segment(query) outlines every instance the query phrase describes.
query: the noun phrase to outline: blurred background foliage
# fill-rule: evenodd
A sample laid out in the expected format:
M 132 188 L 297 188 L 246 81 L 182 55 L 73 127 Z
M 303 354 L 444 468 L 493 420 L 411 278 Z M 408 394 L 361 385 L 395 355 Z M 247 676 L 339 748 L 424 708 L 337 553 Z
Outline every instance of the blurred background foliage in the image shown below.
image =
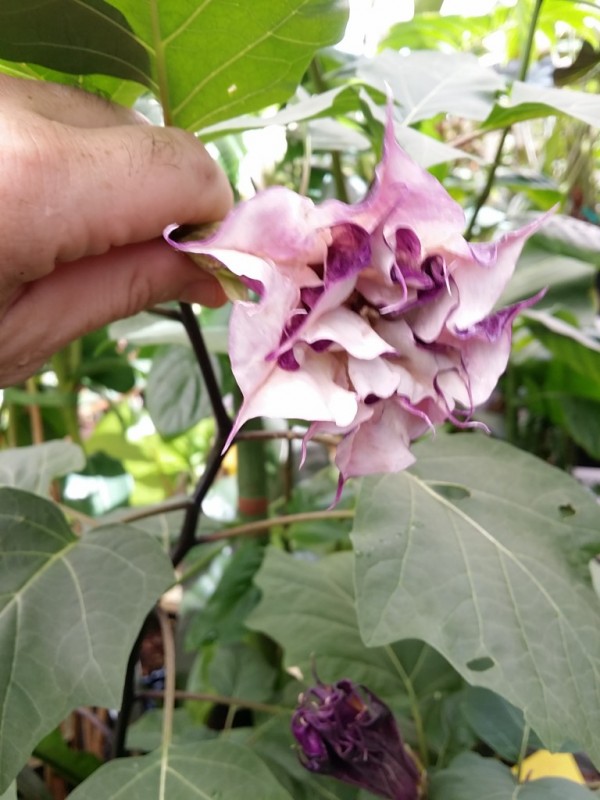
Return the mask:
M 600 9 L 597 3 L 566 0 L 488 2 L 486 7 L 432 0 L 398 3 L 398 18 L 375 36 L 378 4 L 356 1 L 351 22 L 363 34 L 340 40 L 346 20 L 344 2 L 296 4 L 298 13 L 275 20 L 284 3 L 256 3 L 256 14 L 229 3 L 227 21 L 219 4 L 172 3 L 176 19 L 170 20 L 166 2 L 157 3 L 166 34 L 151 25 L 143 3 L 55 0 L 43 11 L 15 1 L 0 9 L 0 68 L 9 74 L 74 83 L 135 106 L 157 123 L 163 120 L 198 132 L 225 169 L 240 200 L 272 184 L 283 184 L 318 201 L 333 196 L 353 202 L 365 194 L 380 156 L 386 93 L 392 92 L 397 138 L 418 163 L 431 170 L 465 209 L 468 237 L 487 240 L 553 207 L 556 214 L 527 244 L 503 301 L 513 302 L 548 287 L 545 298 L 517 321 L 511 363 L 491 401 L 478 414 L 496 436 L 594 485 L 600 485 L 600 343 L 598 332 L 600 245 Z M 479 762 L 450 762 L 460 752 L 473 749 L 473 760 L 495 753 L 507 764 L 518 762 L 537 741 L 510 691 L 475 687 L 448 662 L 453 660 L 412 635 L 382 647 L 365 648 L 354 609 L 350 530 L 357 486 L 347 486 L 336 516 L 327 514 L 337 486 L 327 441 L 310 444 L 306 466 L 298 473 L 302 424 L 269 421 L 228 453 L 204 501 L 197 546 L 185 555 L 173 604 L 179 618 L 178 686 L 185 694 L 173 722 L 172 743 L 211 740 L 221 731 L 257 752 L 291 797 L 358 797 L 357 791 L 304 774 L 297 764 L 282 709 L 291 709 L 314 654 L 323 679 L 348 676 L 369 683 L 396 710 L 408 741 L 427 762 L 442 770 L 432 784 L 432 798 L 448 800 L 458 774 L 463 798 L 487 796 Z M 0 391 L 0 483 L 52 497 L 81 531 L 102 523 L 133 522 L 169 550 L 179 537 L 185 500 L 203 475 L 215 434 L 213 411 L 185 329 L 170 306 L 115 323 L 70 345 L 27 383 Z M 216 310 L 194 308 L 227 409 L 232 413 L 238 400 L 227 356 L 228 307 Z M 149 753 L 161 743 L 162 708 L 148 695 L 144 713 L 127 731 L 128 748 Z M 73 751 L 43 741 L 35 754 L 67 782 L 53 796 L 82 781 L 98 764 L 75 766 Z M 162 650 L 149 645 L 140 680 L 145 687 L 161 686 Z M 80 47 L 68 48 L 59 21 L 76 10 Z M 267 64 L 291 38 L 296 43 L 273 81 Z M 42 792 L 30 768 L 18 778 L 23 798 Z M 286 595 L 296 613 L 279 622 L 275 611 Z M 53 46 L 33 52 L 26 43 L 42 33 Z M 583 759 L 579 765 L 591 783 L 598 775 Z M 94 751 L 103 760 L 112 733 Z M 325 642 L 318 608 L 328 617 Z M 499 454 L 508 472 L 513 456 Z M 249 51 L 260 57 L 248 62 L 240 54 Z M 306 585 L 320 598 L 312 606 Z M 193 43 L 205 43 L 198 58 Z

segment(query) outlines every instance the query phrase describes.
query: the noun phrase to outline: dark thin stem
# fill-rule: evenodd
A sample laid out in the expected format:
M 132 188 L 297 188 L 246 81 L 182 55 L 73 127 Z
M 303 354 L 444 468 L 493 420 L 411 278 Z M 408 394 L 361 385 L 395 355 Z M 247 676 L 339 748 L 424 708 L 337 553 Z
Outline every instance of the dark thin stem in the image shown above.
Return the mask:
M 222 451 L 227 437 L 220 434 L 216 439 L 210 452 L 205 469 L 188 506 L 177 544 L 171 555 L 173 565 L 177 566 L 192 548 L 200 541 L 204 539 L 197 540 L 195 535 L 198 522 L 200 516 L 202 503 L 212 484 L 220 468 L 224 455 Z
M 219 433 L 224 434 L 226 439 L 232 427 L 231 421 L 224 407 L 221 395 L 221 391 L 212 366 L 207 348 L 201 333 L 200 327 L 191 306 L 186 303 L 180 303 L 181 319 L 197 359 L 208 394 Z
M 183 322 L 182 315 L 181 311 L 177 309 L 167 308 L 159 306 L 154 306 L 147 310 L 150 313 L 176 321 Z
M 180 303 L 181 319 L 195 354 L 209 397 L 217 429 L 215 441 L 209 454 L 205 470 L 196 487 L 188 506 L 178 541 L 172 554 L 172 560 L 175 567 L 196 543 L 195 534 L 201 512 L 202 503 L 212 484 L 219 470 L 225 454 L 223 450 L 231 429 L 232 423 L 224 407 L 220 390 L 198 322 L 190 305 L 185 303 Z
M 135 682 L 135 672 L 139 657 L 139 653 L 143 639 L 147 629 L 149 617 L 147 617 L 141 629 L 130 653 L 125 676 L 121 705 L 117 719 L 112 746 L 112 758 L 119 758 L 127 755 L 126 744 L 127 729 L 129 724 L 133 708 L 136 701 Z
M 486 202 L 492 190 L 495 178 L 496 172 L 501 162 L 505 141 L 510 130 L 510 126 L 503 130 L 496 152 L 494 160 L 488 174 L 485 186 L 478 198 L 467 229 L 464 236 L 468 240 L 471 238 L 479 213 Z M 528 31 L 527 40 L 524 49 L 518 76 L 518 80 L 524 81 L 527 75 L 533 46 L 534 37 L 543 0 L 536 0 Z

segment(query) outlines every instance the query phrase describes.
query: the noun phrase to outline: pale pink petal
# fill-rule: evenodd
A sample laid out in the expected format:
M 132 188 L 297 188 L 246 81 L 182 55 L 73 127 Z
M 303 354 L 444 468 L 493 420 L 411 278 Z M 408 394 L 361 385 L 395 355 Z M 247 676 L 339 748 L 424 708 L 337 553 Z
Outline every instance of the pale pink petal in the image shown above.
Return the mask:
M 233 209 L 213 235 L 198 241 L 176 242 L 170 235 L 176 226 L 170 226 L 164 234 L 171 245 L 184 252 L 205 253 L 208 249 L 238 250 L 284 264 L 323 262 L 330 234 L 318 222 L 318 213 L 312 201 L 284 187 L 271 187 Z
M 284 370 L 275 365 L 271 368 L 267 377 L 263 383 L 246 396 L 236 421 L 237 428 L 247 420 L 259 416 L 274 418 L 298 418 L 310 421 L 329 421 L 340 427 L 350 424 L 356 415 L 358 404 L 356 393 L 340 386 L 335 380 L 338 367 L 336 359 L 325 354 L 315 354 L 308 348 L 298 355 L 300 368 L 292 371 Z
M 316 321 L 310 320 L 303 330 L 301 339 L 309 343 L 313 343 L 323 340 L 329 340 L 342 346 L 350 355 L 360 359 L 372 359 L 384 353 L 389 353 L 391 349 L 388 343 L 381 338 L 366 321 L 357 314 L 344 307 L 340 306 L 319 316 Z
M 337 448 L 335 460 L 343 479 L 378 473 L 395 472 L 405 469 L 413 463 L 415 459 L 409 448 L 410 442 L 427 430 L 428 426 L 425 422 L 407 411 L 393 400 L 379 403 L 371 418 L 356 427 L 354 431 L 346 435 Z
M 555 210 L 551 210 L 528 225 L 518 230 L 509 232 L 496 242 L 488 243 L 479 243 L 471 245 L 472 259 L 458 259 L 448 266 L 455 281 L 460 299 L 460 303 L 453 311 L 448 320 L 449 326 L 459 329 L 468 327 L 487 316 L 496 304 L 513 273 L 518 259 L 526 239 L 534 233 Z
M 266 291 L 264 299 L 260 303 L 240 302 L 234 305 L 229 325 L 229 353 L 233 370 L 242 393 L 246 396 L 254 392 L 257 386 L 263 383 L 274 368 L 274 363 L 267 359 L 270 353 L 278 347 L 283 329 L 297 305 L 300 293 L 297 286 L 292 282 L 280 276 L 272 268 L 263 274 Z

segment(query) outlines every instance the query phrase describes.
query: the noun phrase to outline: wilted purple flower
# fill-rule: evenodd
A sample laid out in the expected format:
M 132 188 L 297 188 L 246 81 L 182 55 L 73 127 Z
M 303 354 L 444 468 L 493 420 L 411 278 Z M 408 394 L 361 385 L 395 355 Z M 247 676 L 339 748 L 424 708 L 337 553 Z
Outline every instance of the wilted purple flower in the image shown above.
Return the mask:
M 166 229 L 167 239 L 178 249 L 222 264 L 258 296 L 258 301 L 236 301 L 231 318 L 229 349 L 233 371 L 244 397 L 231 438 L 246 420 L 257 416 L 299 418 L 313 422 L 306 438 L 322 432 L 342 435 L 335 458 L 343 481 L 347 477 L 405 469 L 414 459 L 409 449 L 410 442 L 445 419 L 460 425 L 469 424 L 474 407 L 488 399 L 506 365 L 510 350 L 512 322 L 519 310 L 532 304 L 537 297 L 497 312 L 493 310 L 513 271 L 524 242 L 541 224 L 541 219 L 492 243 L 469 244 L 463 237 L 464 213 L 433 176 L 419 168 L 395 142 L 391 112 L 385 132 L 384 155 L 371 190 L 362 202 L 353 206 L 331 199 L 318 206 L 284 187 L 272 187 L 234 209 L 215 234 L 201 241 L 177 242 L 170 236 L 176 225 Z
M 367 688 L 343 679 L 332 685 L 318 684 L 301 695 L 299 705 L 292 719 L 292 732 L 300 746 L 300 758 L 303 765 L 312 772 L 331 776 L 391 800 L 416 800 L 422 795 L 423 775 L 415 760 L 405 747 L 390 709 Z

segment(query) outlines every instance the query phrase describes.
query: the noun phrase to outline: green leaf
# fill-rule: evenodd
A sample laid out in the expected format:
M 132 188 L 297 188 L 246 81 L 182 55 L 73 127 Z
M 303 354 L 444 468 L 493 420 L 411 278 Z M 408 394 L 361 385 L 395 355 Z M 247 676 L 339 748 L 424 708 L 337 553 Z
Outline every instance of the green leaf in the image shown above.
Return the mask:
M 104 766 L 69 796 L 73 800 L 105 800 L 109 797 L 113 800 L 147 800 L 152 797 L 161 800 L 198 800 L 214 798 L 221 800 L 246 800 L 250 798 L 269 800 L 292 800 L 290 796 L 276 780 L 260 758 L 246 747 L 222 741 L 210 741 L 170 747 L 165 751 L 157 751 L 145 756 L 112 761 Z
M 263 566 L 257 576 L 256 583 L 262 591 L 262 600 L 247 621 L 249 627 L 265 632 L 283 646 L 285 666 L 299 668 L 309 683 L 314 661 L 319 677 L 325 682 L 347 677 L 357 682 L 366 684 L 374 692 L 388 698 L 405 694 L 407 687 L 422 699 L 456 687 L 456 675 L 439 655 L 421 642 L 403 642 L 393 647 L 366 648 L 359 635 L 354 598 L 352 554 L 347 552 L 328 556 L 316 562 L 309 562 L 284 553 L 274 548 L 268 548 Z
M 449 768 L 434 774 L 430 780 L 430 800 L 504 800 L 592 800 L 594 794 L 584 787 L 571 781 L 553 778 L 540 779 L 518 785 L 509 768 L 494 759 L 482 757 L 473 753 L 464 753 L 455 759 Z
M 246 632 L 246 618 L 258 602 L 258 592 L 253 583 L 253 579 L 264 558 L 264 545 L 256 541 L 245 541 L 235 550 L 228 563 L 219 584 L 206 605 L 192 620 L 187 633 L 186 644 L 187 648 L 200 648 L 205 644 L 217 640 L 223 644 L 237 641 L 243 637 Z
M 591 588 L 588 561 L 600 548 L 600 511 L 595 498 L 572 478 L 523 452 L 481 435 L 440 435 L 415 447 L 416 466 L 409 472 L 366 479 L 359 497 L 353 537 L 356 551 L 357 602 L 361 632 L 367 644 L 374 647 L 407 637 L 418 637 L 437 649 L 472 684 L 490 688 L 524 711 L 526 720 L 550 749 L 557 750 L 567 738 L 579 742 L 592 758 L 600 760 L 597 721 L 600 716 L 600 640 L 595 634 L 600 622 L 597 600 Z
M 204 128 L 201 133 L 204 141 L 233 132 L 264 128 L 269 125 L 287 125 L 324 116 L 329 116 L 359 109 L 358 94 L 354 86 L 343 85 L 321 93 L 307 96 L 303 89 L 304 95 L 288 103 L 284 108 L 273 114 L 265 114 L 260 116 L 244 115 Z
M 566 290 L 577 287 L 587 293 L 598 270 L 591 264 L 578 258 L 551 252 L 533 243 L 528 243 L 519 259 L 516 271 L 504 291 L 498 303 L 499 308 L 532 296 L 544 288 L 549 288 L 548 293 L 544 299 L 544 304 L 564 300 Z
M 130 750 L 146 752 L 151 751 L 161 746 L 163 738 L 163 709 L 155 708 L 144 712 L 141 717 L 127 728 L 127 746 Z M 171 745 L 183 745 L 215 738 L 217 734 L 205 726 L 201 725 L 191 717 L 186 707 L 174 708 L 173 717 Z
M 525 722 L 522 712 L 495 693 L 480 687 L 469 687 L 465 691 L 461 704 L 461 709 L 467 721 L 479 738 L 504 760 L 514 764 L 518 759 L 523 739 Z M 534 734 L 530 733 L 528 743 L 530 747 L 541 747 L 541 743 L 536 739 L 534 743 Z
M 246 643 L 238 642 L 218 647 L 208 667 L 208 677 L 211 685 L 217 693 L 229 697 L 236 697 L 251 701 L 262 702 L 268 700 L 271 694 L 276 675 L 274 668 L 266 660 L 263 654 Z
M 583 398 L 567 396 L 556 398 L 562 412 L 562 423 L 572 438 L 583 450 L 596 459 L 600 459 L 600 402 Z
M 0 58 L 17 62 L 28 62 L 75 75 L 98 73 L 136 81 L 149 86 L 149 59 L 147 49 L 137 38 L 123 14 L 112 5 L 102 0 L 47 0 L 41 4 L 38 0 L 3 0 L 0 12 Z
M 515 81 L 506 107 L 515 110 L 520 106 L 527 106 L 521 111 L 539 111 L 536 116 L 560 113 L 568 115 L 595 127 L 600 127 L 600 97 L 596 94 L 568 89 L 542 86 Z M 545 108 L 547 113 L 541 113 Z M 521 117 L 522 120 L 531 117 Z
M 189 429 L 210 412 L 210 406 L 204 398 L 203 380 L 192 348 L 179 345 L 172 345 L 159 353 L 153 361 L 149 375 L 145 395 L 146 407 L 158 432 L 165 437 L 175 436 Z
M 17 800 L 17 796 L 16 783 L 12 782 L 5 792 L 0 795 L 0 800 Z
M 537 311 L 526 311 L 522 317 L 523 321 L 538 340 L 559 360 L 565 362 L 573 369 L 595 383 L 600 382 L 600 343 L 586 333 L 549 313 Z
M 404 126 L 435 116 L 440 113 L 450 113 L 470 119 L 483 120 L 488 116 L 494 102 L 496 92 L 505 86 L 504 79 L 492 69 L 483 66 L 473 54 L 463 53 L 448 54 L 425 50 L 404 55 L 388 50 L 373 58 L 359 60 L 356 70 L 357 77 L 385 94 L 388 86 L 397 104 L 402 108 Z
M 53 440 L 37 445 L 4 450 L 0 452 L 0 486 L 4 485 L 26 490 L 41 495 L 47 495 L 53 479 L 84 468 L 86 461 L 82 448 L 73 443 L 59 440 Z
M 34 746 L 78 705 L 118 706 L 129 652 L 143 621 L 155 600 L 172 582 L 172 566 L 155 541 L 135 529 L 117 525 L 93 529 L 78 540 L 55 505 L 24 491 L 0 488 L 0 584 L 4 588 L 0 600 L 0 709 L 0 791 L 4 790 L 26 760 Z
M 534 240 L 550 251 L 583 260 L 600 266 L 600 227 L 585 221 L 557 213 L 546 220 L 542 228 L 535 235 Z
M 93 753 L 73 749 L 67 745 L 59 729 L 55 729 L 38 743 L 34 751 L 34 755 L 48 765 L 59 775 L 72 784 L 79 784 L 101 766 L 102 761 Z
M 137 0 L 112 0 L 114 6 L 126 16 L 137 36 L 151 54 L 153 89 L 161 101 L 167 122 L 192 130 L 197 130 L 225 119 L 284 101 L 293 94 L 315 51 L 321 47 L 333 44 L 342 36 L 347 19 L 347 3 L 343 0 L 281 0 L 253 3 L 251 9 L 244 3 L 197 2 L 199 0 L 155 0 L 151 3 L 141 3 Z
M 189 349 L 189 339 L 181 322 L 164 318 L 148 312 L 143 312 L 132 317 L 112 323 L 108 328 L 108 333 L 110 337 L 116 340 L 126 339 L 132 345 L 156 345 L 173 344 L 186 345 Z M 201 324 L 202 334 L 209 353 L 227 353 L 229 318 L 231 307 L 227 305 L 218 309 L 202 309 L 199 319 Z

